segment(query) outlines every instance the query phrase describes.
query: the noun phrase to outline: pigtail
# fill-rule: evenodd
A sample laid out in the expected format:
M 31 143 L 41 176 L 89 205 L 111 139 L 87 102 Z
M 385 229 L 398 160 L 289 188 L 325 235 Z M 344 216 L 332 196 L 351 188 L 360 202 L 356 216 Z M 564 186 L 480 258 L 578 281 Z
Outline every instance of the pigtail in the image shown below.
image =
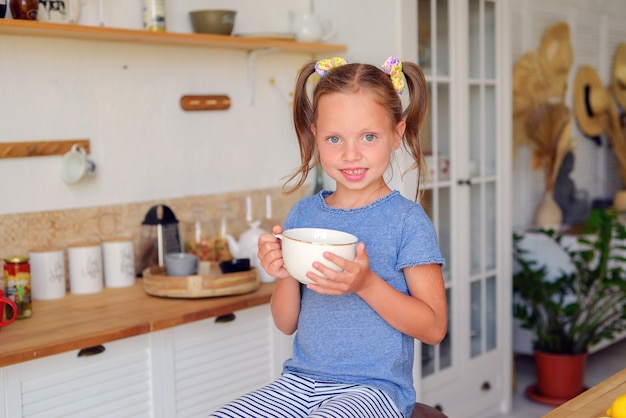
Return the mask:
M 307 178 L 309 173 L 317 163 L 317 161 L 312 163 L 315 152 L 315 139 L 310 127 L 314 121 L 314 117 L 312 104 L 307 92 L 307 83 L 309 78 L 315 71 L 315 61 L 311 61 L 302 68 L 297 77 L 295 86 L 293 106 L 293 120 L 296 133 L 299 144 L 301 163 L 300 167 L 285 181 L 282 191 L 288 194 L 297 190 L 303 185 Z M 296 183 L 291 186 L 287 185 L 297 179 Z
M 427 114 L 429 102 L 427 84 L 423 73 L 419 66 L 411 62 L 404 62 L 402 69 L 408 86 L 410 101 L 403 113 L 403 117 L 406 123 L 404 146 L 413 158 L 414 164 L 407 170 L 417 169 L 418 181 L 418 185 L 416 193 L 416 200 L 419 196 L 420 184 L 420 180 L 426 176 L 427 172 L 425 168 L 425 163 L 420 140 L 420 130 Z

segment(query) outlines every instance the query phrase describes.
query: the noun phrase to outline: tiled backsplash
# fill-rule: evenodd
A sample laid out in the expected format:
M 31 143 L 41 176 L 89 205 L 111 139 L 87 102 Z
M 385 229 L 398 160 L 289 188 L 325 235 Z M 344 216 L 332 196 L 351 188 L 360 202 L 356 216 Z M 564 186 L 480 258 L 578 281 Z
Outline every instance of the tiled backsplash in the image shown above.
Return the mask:
M 247 228 L 245 220 L 246 212 L 246 195 L 251 197 L 253 211 L 265 218 L 266 196 L 270 194 L 272 205 L 272 218 L 282 222 L 292 205 L 307 193 L 306 187 L 290 195 L 284 195 L 280 188 L 272 189 L 254 190 L 225 194 L 198 196 L 88 208 L 5 215 L 0 215 L 0 258 L 16 254 L 28 254 L 30 249 L 51 247 L 66 248 L 73 244 L 103 240 L 121 237 L 132 238 L 135 244 L 136 259 L 140 243 L 142 223 L 147 211 L 156 204 L 168 205 L 174 212 L 182 227 L 183 223 L 194 218 L 193 208 L 199 206 L 203 208 L 203 212 L 208 219 L 213 219 L 219 216 L 221 203 L 228 202 L 232 216 L 239 220 L 240 231 L 232 231 L 237 235 Z

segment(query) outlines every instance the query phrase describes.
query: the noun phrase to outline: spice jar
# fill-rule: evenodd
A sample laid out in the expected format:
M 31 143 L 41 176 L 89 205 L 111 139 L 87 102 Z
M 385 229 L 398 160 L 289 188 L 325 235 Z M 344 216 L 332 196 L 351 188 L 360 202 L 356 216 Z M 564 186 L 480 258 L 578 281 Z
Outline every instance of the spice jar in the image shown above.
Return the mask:
M 32 317 L 31 286 L 31 281 L 29 256 L 25 255 L 15 255 L 4 258 L 4 275 L 6 290 L 6 297 L 14 301 L 17 307 L 17 319 L 23 319 Z M 7 317 L 13 317 L 13 307 L 7 304 L 6 310 Z
M 38 10 L 39 4 L 38 0 L 10 0 L 10 8 L 13 19 L 32 20 L 34 21 L 37 20 Z

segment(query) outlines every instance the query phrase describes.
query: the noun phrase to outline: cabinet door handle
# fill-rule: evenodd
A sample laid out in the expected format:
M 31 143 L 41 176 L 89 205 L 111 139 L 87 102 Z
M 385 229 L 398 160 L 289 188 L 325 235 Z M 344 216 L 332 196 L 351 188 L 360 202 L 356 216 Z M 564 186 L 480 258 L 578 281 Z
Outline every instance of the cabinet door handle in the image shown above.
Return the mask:
M 217 323 L 226 323 L 234 321 L 236 318 L 235 314 L 234 313 L 230 313 L 228 314 L 227 314 L 220 316 L 217 317 L 214 322 Z
M 485 392 L 489 391 L 491 388 L 490 382 L 486 381 L 482 384 L 481 389 L 484 393 Z
M 470 185 L 472 184 L 471 179 L 459 179 L 457 182 L 458 185 Z
M 101 353 L 105 351 L 105 347 L 102 345 L 98 345 L 96 346 L 90 347 L 82 349 L 78 352 L 78 357 L 86 357 L 96 355 Z

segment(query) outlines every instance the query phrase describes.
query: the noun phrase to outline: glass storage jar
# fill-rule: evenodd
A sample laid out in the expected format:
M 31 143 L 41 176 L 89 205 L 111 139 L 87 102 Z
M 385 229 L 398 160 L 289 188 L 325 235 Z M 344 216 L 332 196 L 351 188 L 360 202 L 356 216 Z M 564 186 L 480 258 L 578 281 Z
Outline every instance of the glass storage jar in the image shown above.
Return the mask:
M 199 206 L 194 206 L 192 209 L 192 216 L 190 220 L 184 223 L 183 228 L 183 233 L 184 251 L 196 255 L 200 261 L 217 261 L 215 243 L 216 234 L 212 225 L 205 214 L 205 210 Z
M 4 277 L 6 289 L 6 297 L 14 301 L 17 307 L 17 319 L 31 318 L 32 314 L 31 287 L 31 281 L 29 255 L 15 255 L 4 258 Z M 6 314 L 8 318 L 14 317 L 13 307 L 7 303 L 6 308 Z

